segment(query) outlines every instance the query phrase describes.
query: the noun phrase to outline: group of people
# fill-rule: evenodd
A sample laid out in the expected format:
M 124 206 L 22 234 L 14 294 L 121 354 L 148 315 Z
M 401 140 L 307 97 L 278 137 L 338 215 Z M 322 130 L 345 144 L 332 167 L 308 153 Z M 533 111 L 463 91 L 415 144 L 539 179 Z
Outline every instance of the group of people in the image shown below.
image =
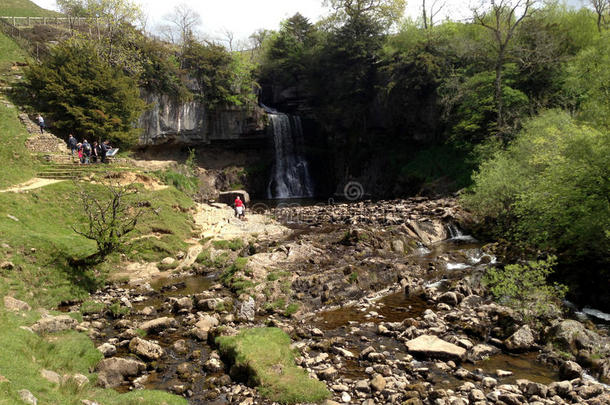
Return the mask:
M 112 148 L 107 140 L 100 144 L 94 141 L 92 146 L 85 138 L 82 143 L 78 142 L 74 136 L 70 133 L 68 140 L 68 145 L 72 156 L 77 155 L 81 164 L 98 163 L 96 162 L 106 163 L 107 159 L 108 153 Z

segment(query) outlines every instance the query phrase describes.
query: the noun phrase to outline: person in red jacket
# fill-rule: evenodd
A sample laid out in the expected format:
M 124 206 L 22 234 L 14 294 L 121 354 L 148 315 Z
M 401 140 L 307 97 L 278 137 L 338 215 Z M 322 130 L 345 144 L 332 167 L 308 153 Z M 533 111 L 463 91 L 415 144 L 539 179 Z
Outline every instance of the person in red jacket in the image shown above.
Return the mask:
M 234 202 L 235 216 L 241 219 L 245 218 L 245 205 L 241 199 L 240 196 L 237 196 Z

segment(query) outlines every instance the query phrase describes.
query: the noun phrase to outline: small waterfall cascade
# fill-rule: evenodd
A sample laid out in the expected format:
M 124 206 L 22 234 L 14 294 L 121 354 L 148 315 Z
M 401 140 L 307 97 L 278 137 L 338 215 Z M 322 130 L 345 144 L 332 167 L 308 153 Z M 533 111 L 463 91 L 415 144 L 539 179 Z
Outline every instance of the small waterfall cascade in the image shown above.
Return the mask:
M 275 160 L 267 190 L 267 197 L 271 199 L 284 198 L 297 198 L 312 197 L 314 193 L 313 182 L 310 175 L 308 164 L 303 154 L 304 144 L 303 132 L 300 117 L 274 111 L 269 113 L 272 125 L 275 150 Z

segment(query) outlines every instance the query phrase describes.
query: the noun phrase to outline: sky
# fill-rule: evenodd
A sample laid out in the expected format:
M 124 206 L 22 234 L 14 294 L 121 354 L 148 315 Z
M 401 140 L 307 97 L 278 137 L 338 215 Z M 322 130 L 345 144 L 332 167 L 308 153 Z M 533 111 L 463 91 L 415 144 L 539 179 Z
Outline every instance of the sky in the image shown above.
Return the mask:
M 200 14 L 202 22 L 201 30 L 208 38 L 222 40 L 226 31 L 233 33 L 235 38 L 245 40 L 252 33 L 261 28 L 277 30 L 281 21 L 299 12 L 311 21 L 315 22 L 328 13 L 328 9 L 322 6 L 322 0 L 177 0 L 168 2 L 167 0 L 134 0 L 141 5 L 147 17 L 147 30 L 154 32 L 154 28 L 163 22 L 163 17 L 171 12 L 176 4 L 183 3 Z M 449 16 L 452 19 L 464 19 L 471 15 L 469 6 L 471 2 L 476 0 L 437 0 L 439 4 L 445 3 L 442 13 L 437 18 L 437 22 Z M 421 14 L 421 0 L 407 0 L 405 15 L 416 18 Z M 32 0 L 40 6 L 49 9 L 57 9 L 55 0 Z M 580 6 L 582 0 L 567 0 L 573 6 Z M 428 0 L 427 4 L 432 4 L 434 0 Z

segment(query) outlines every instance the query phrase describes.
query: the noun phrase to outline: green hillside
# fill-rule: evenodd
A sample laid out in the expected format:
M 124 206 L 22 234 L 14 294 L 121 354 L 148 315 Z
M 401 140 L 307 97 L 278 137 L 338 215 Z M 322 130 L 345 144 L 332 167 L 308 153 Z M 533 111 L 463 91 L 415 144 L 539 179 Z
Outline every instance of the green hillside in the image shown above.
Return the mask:
M 44 9 L 29 0 L 2 0 L 0 3 L 0 16 L 17 16 L 28 17 L 57 16 L 61 14 L 54 11 Z

